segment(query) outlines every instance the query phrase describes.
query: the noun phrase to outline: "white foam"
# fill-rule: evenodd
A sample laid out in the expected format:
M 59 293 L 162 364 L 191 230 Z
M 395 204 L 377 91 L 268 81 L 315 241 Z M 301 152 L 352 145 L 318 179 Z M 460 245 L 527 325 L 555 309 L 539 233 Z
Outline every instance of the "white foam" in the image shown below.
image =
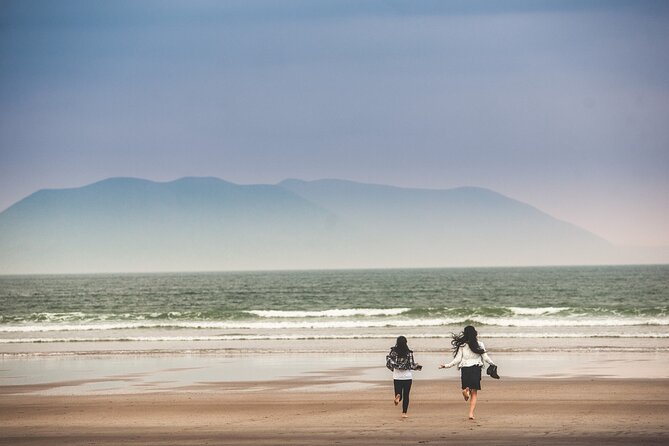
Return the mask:
M 468 320 L 480 324 L 492 326 L 511 327 L 608 327 L 614 327 L 643 326 L 650 325 L 665 326 L 669 325 L 669 318 L 665 317 L 651 317 L 647 318 L 639 317 L 582 317 L 572 316 L 574 317 L 554 318 L 531 317 L 527 318 L 517 317 L 473 317 Z
M 538 308 L 518 307 L 508 307 L 508 309 L 517 315 L 546 315 L 559 313 L 571 309 L 568 307 L 542 307 Z
M 45 343 L 110 342 L 201 342 L 232 341 L 289 340 L 345 340 L 368 339 L 387 339 L 393 337 L 387 334 L 365 334 L 340 334 L 322 335 L 300 334 L 278 334 L 266 335 L 241 334 L 209 336 L 133 336 L 111 337 L 77 337 L 65 338 L 61 337 L 23 338 L 0 339 L 0 344 Z M 614 334 L 605 332 L 586 333 L 574 332 L 548 332 L 544 333 L 486 333 L 486 339 L 505 338 L 549 339 L 554 338 L 580 339 L 591 338 L 663 339 L 669 339 L 669 333 L 619 333 Z M 415 333 L 410 335 L 412 339 L 451 339 L 451 333 Z
M 396 320 L 378 319 L 356 319 L 350 320 L 332 319 L 324 320 L 315 318 L 302 320 L 252 321 L 135 321 L 70 324 L 54 324 L 14 325 L 0 326 L 0 332 L 11 333 L 32 332 L 73 331 L 97 331 L 120 330 L 147 328 L 174 328 L 197 329 L 297 329 L 322 328 L 368 328 L 392 326 L 402 327 L 423 326 L 437 326 L 459 323 L 462 318 L 418 319 L 400 319 Z
M 341 317 L 370 316 L 396 316 L 408 312 L 410 308 L 371 309 L 368 308 L 362 308 L 358 309 L 337 309 L 318 311 L 292 311 L 270 310 L 250 310 L 244 312 L 264 318 L 305 318 L 328 317 L 336 318 Z
M 347 329 L 389 327 L 431 327 L 472 323 L 481 325 L 507 327 L 537 327 L 541 328 L 560 327 L 601 327 L 650 326 L 669 326 L 669 317 L 581 317 L 577 316 L 556 318 L 556 317 L 461 317 L 424 318 L 420 319 L 405 318 L 385 319 L 308 318 L 292 320 L 280 318 L 257 321 L 180 321 L 176 320 L 166 321 L 136 321 L 100 322 L 73 324 L 21 324 L 0 326 L 0 333 L 60 332 L 65 331 L 94 331 L 127 330 L 146 328 L 258 330 L 262 329 L 281 330 L 304 329 Z

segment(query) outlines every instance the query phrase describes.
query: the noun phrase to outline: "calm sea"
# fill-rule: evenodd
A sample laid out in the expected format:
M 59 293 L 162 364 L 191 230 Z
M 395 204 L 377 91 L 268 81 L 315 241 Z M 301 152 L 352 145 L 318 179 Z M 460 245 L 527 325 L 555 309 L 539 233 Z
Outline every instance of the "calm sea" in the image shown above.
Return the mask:
M 379 270 L 133 274 L 43 276 L 0 276 L 0 344 L 75 342 L 145 341 L 178 340 L 191 341 L 282 339 L 342 339 L 387 338 L 401 332 L 416 337 L 447 337 L 467 324 L 474 324 L 489 337 L 575 338 L 669 338 L 669 265 L 635 266 Z

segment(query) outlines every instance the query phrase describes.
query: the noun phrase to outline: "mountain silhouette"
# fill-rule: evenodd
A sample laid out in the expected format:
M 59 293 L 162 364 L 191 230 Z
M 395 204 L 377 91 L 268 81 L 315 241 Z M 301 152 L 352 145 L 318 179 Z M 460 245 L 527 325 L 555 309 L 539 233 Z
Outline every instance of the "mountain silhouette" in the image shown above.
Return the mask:
M 466 187 L 443 190 L 414 189 L 337 180 L 304 181 L 290 179 L 275 185 L 239 185 L 216 178 L 186 178 L 163 183 L 131 178 L 112 178 L 79 188 L 39 190 L 0 213 L 0 273 L 29 273 L 278 269 L 539 265 L 609 263 L 615 251 L 608 242 L 571 224 L 556 219 L 529 205 L 484 188 Z

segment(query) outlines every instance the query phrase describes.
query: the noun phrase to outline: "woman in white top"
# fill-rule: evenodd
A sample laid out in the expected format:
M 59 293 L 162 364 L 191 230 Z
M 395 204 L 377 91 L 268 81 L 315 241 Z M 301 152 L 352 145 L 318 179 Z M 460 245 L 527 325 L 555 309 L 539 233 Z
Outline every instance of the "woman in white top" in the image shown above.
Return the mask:
M 394 388 L 394 404 L 397 406 L 401 400 L 402 404 L 402 418 L 407 418 L 407 414 L 409 403 L 409 397 L 412 384 L 412 371 L 415 370 L 421 371 L 422 366 L 415 363 L 413 353 L 408 346 L 406 337 L 400 335 L 396 341 L 396 345 L 391 348 L 390 352 L 386 357 L 386 367 L 393 372 Z
M 471 397 L 469 409 L 469 419 L 473 420 L 477 399 L 477 393 L 481 388 L 481 370 L 485 363 L 495 365 L 487 353 L 483 344 L 477 340 L 477 332 L 473 326 L 466 326 L 460 335 L 453 335 L 452 343 L 454 359 L 449 364 L 441 364 L 438 368 L 449 368 L 457 365 L 461 372 L 462 393 L 466 402 Z

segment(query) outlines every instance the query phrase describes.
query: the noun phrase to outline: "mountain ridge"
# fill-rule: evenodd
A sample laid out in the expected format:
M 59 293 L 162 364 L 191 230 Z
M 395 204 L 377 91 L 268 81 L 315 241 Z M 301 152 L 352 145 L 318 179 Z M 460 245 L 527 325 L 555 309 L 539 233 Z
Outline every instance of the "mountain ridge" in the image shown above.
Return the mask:
M 310 181 L 287 179 L 276 184 L 239 185 L 214 177 L 185 177 L 165 182 L 128 177 L 113 177 L 76 188 L 39 190 L 0 213 L 0 273 L 212 270 L 245 269 L 309 269 L 387 267 L 501 266 L 569 264 L 616 263 L 612 244 L 585 230 L 555 218 L 533 206 L 484 188 L 469 186 L 447 189 L 406 188 L 333 179 Z

